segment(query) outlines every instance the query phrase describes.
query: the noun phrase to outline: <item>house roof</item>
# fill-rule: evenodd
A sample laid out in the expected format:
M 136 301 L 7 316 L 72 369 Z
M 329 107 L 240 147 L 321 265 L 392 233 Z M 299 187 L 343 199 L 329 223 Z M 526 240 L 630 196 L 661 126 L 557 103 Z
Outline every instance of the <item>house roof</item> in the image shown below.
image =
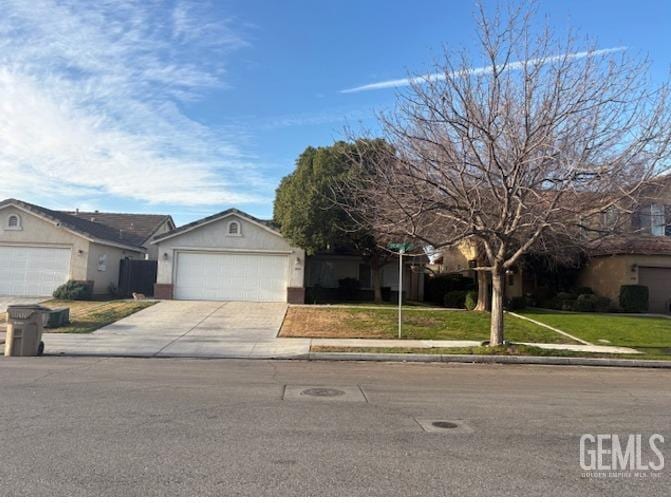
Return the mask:
M 119 213 L 87 212 L 58 211 L 49 209 L 30 203 L 15 199 L 8 199 L 0 202 L 0 208 L 8 206 L 14 206 L 58 224 L 62 227 L 95 242 L 101 242 L 114 246 L 125 248 L 143 249 L 143 245 L 164 222 L 168 221 L 172 223 L 172 218 L 168 215 L 123 214 Z
M 593 257 L 612 255 L 671 255 L 671 237 L 665 236 L 659 236 L 642 235 L 638 236 L 621 236 L 605 238 L 599 242 L 595 243 L 589 253 Z
M 263 227 L 275 234 L 280 235 L 279 229 L 271 220 L 261 219 L 255 217 L 245 212 L 235 208 L 229 208 L 229 209 L 189 223 L 155 237 L 152 242 L 156 243 L 187 232 L 229 216 L 234 215 Z
M 166 215 L 144 214 L 114 213 L 92 212 L 83 212 L 63 212 L 70 215 L 102 225 L 122 232 L 125 241 L 134 243 L 138 246 L 142 246 L 148 239 L 152 238 L 155 233 L 166 221 L 170 222 L 172 228 L 175 227 L 171 217 Z

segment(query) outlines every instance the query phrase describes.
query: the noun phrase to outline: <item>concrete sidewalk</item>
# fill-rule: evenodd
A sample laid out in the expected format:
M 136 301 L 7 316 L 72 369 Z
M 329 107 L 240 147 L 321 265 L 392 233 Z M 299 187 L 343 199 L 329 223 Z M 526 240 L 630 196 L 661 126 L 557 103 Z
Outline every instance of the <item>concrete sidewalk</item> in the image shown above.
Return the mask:
M 397 348 L 453 348 L 474 347 L 482 345 L 480 341 L 466 340 L 420 340 L 386 339 L 367 339 L 313 338 L 310 346 L 354 347 L 374 347 L 378 348 L 382 347 Z M 628 354 L 639 354 L 640 352 L 631 348 L 611 346 L 568 344 L 532 343 L 518 343 L 524 345 L 547 349 L 567 350 L 576 352 L 599 353 Z

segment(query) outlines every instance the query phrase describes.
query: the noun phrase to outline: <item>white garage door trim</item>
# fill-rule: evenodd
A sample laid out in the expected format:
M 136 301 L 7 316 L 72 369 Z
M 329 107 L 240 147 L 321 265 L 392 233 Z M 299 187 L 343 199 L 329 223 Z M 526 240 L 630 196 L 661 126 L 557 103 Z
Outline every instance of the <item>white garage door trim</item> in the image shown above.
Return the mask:
M 180 250 L 175 252 L 175 261 L 173 274 L 174 298 L 180 300 L 211 300 L 267 302 L 285 302 L 288 280 L 289 252 L 257 251 L 224 251 Z
M 70 273 L 71 247 L 29 246 L 16 246 L 0 245 L 0 295 L 23 296 L 51 296 L 54 290 L 69 279 Z

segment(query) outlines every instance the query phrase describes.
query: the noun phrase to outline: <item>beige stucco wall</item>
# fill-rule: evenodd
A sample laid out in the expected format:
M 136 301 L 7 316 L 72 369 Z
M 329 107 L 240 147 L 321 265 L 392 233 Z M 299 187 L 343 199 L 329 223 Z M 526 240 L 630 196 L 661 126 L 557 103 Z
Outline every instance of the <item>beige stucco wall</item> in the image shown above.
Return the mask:
M 578 285 L 591 287 L 597 294 L 611 298 L 614 302 L 618 302 L 620 286 L 628 284 L 638 284 L 638 267 L 671 267 L 671 256 L 624 255 L 594 258 L 585 267 L 578 277 Z
M 121 249 L 96 243 L 91 243 L 89 249 L 87 265 L 88 269 L 88 279 L 94 281 L 94 294 L 99 295 L 108 293 L 110 285 L 118 286 L 119 270 L 121 260 L 126 257 L 130 257 L 134 259 L 140 259 L 144 258 L 144 253 Z M 105 255 L 104 263 L 102 267 L 99 263 L 99 259 Z
M 172 229 L 172 228 L 168 220 L 159 227 L 149 239 L 145 242 L 144 247 L 146 248 L 147 258 L 149 260 L 158 260 L 158 244 L 152 244 L 151 242 L 153 238 L 167 232 Z
M 51 246 L 66 247 L 72 249 L 70 264 L 70 279 L 79 280 L 86 280 L 89 250 L 89 241 L 59 227 L 55 224 L 17 208 L 7 207 L 0 210 L 0 245 L 33 246 Z M 21 230 L 6 230 L 8 217 L 13 214 L 19 215 L 21 222 Z
M 287 263 L 287 287 L 303 287 L 304 281 L 305 254 L 302 249 L 293 247 L 282 237 L 257 224 L 234 215 L 226 217 L 180 235 L 158 243 L 158 267 L 157 284 L 172 284 L 174 280 L 174 272 L 175 252 L 180 250 L 201 251 L 256 251 L 281 252 L 290 257 Z M 241 236 L 231 236 L 227 234 L 228 224 L 233 220 L 238 221 L 241 226 Z

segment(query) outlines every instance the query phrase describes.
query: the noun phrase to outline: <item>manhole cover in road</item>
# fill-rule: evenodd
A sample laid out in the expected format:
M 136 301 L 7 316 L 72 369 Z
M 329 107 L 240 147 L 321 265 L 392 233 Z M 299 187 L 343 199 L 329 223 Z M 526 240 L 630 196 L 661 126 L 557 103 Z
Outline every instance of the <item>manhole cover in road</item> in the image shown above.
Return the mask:
M 457 435 L 473 433 L 473 429 L 468 424 L 462 420 L 429 419 L 414 418 L 423 430 L 429 433 L 436 433 L 453 434 Z
M 345 394 L 345 392 L 337 389 L 329 388 L 309 388 L 302 391 L 300 395 L 304 395 L 316 397 L 336 397 L 341 396 Z
M 459 425 L 455 423 L 446 421 L 432 421 L 431 425 L 437 428 L 446 429 L 450 429 L 457 428 Z
M 333 385 L 335 386 L 312 385 L 286 385 L 284 391 L 282 399 L 293 401 L 319 401 L 332 403 L 339 402 L 366 402 L 366 399 L 360 387 L 352 385 L 347 386 Z

